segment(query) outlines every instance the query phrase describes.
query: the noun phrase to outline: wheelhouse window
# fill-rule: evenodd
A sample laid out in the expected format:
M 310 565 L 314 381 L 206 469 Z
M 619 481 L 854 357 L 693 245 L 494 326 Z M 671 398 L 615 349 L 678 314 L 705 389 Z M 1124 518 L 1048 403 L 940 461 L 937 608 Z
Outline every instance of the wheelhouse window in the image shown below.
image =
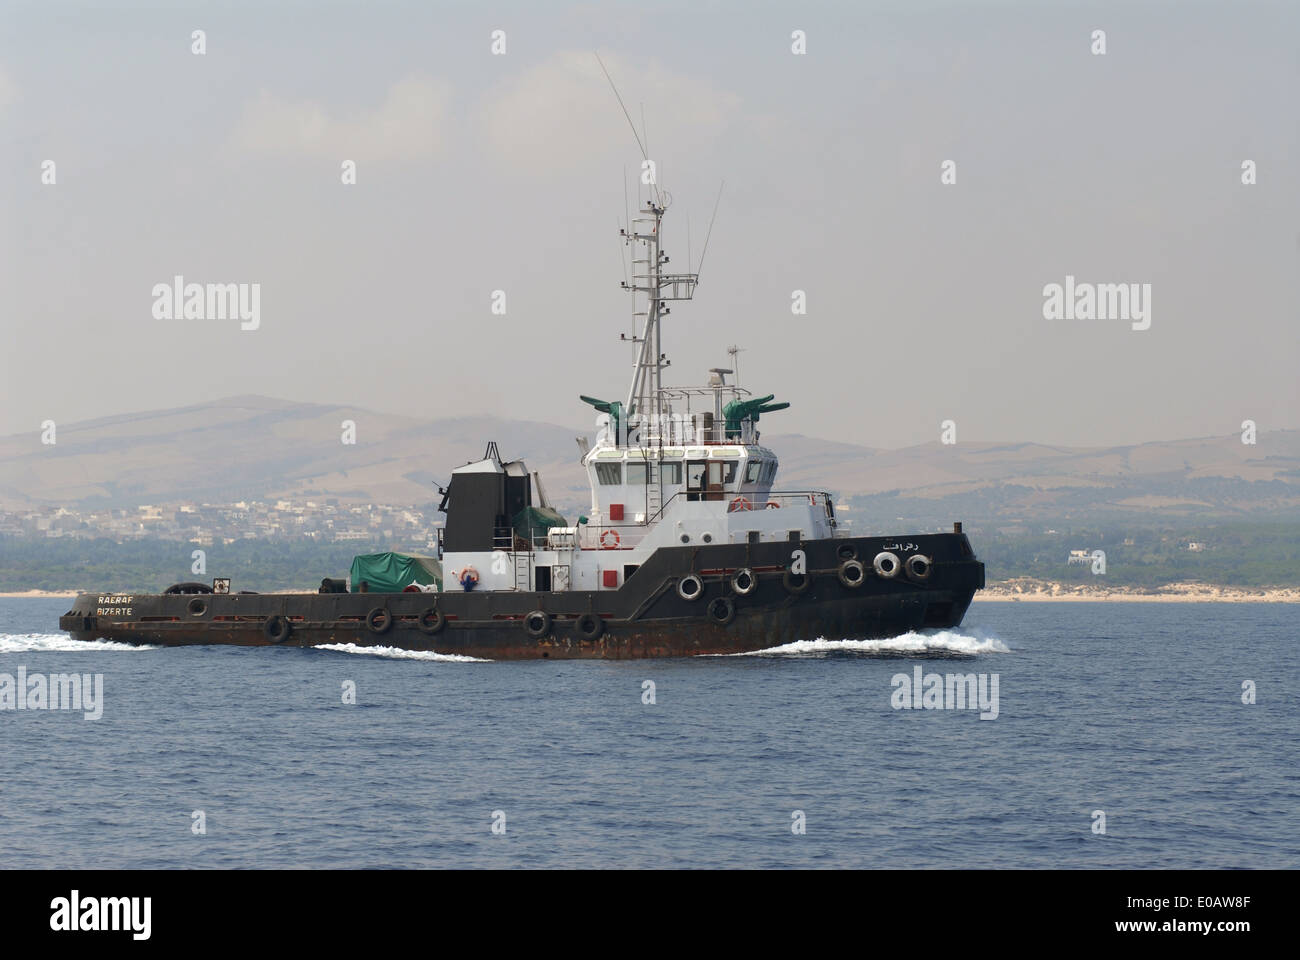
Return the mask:
M 598 462 L 595 464 L 598 482 L 602 485 L 618 485 L 622 483 L 622 463 Z
M 665 462 L 655 465 L 651 465 L 652 471 L 651 476 L 654 477 L 654 470 L 657 465 L 658 471 L 661 482 L 666 485 L 680 485 L 682 482 L 682 466 L 681 462 Z
M 629 462 L 627 465 L 627 484 L 630 486 L 644 486 L 647 482 L 647 464 L 643 462 Z
M 750 461 L 747 466 L 746 473 L 746 482 L 751 484 L 759 482 L 759 479 L 763 471 L 765 465 L 764 461 Z

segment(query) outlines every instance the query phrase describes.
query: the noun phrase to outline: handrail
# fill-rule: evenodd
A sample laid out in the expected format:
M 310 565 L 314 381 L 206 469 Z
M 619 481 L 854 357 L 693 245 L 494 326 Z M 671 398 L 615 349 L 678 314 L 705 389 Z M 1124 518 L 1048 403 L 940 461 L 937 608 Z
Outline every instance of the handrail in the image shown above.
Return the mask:
M 583 550 L 605 549 L 600 542 L 603 532 L 611 530 L 619 534 L 619 547 L 625 549 L 639 543 L 648 533 L 648 528 L 661 519 L 671 504 L 679 497 L 686 497 L 694 491 L 678 491 L 665 502 L 657 512 L 642 522 L 629 521 L 621 523 L 592 523 L 578 526 L 575 533 L 575 546 Z M 828 491 L 816 490 L 778 490 L 769 492 L 762 502 L 757 501 L 748 509 L 757 510 L 765 509 L 768 502 L 792 501 L 792 506 L 804 501 L 811 506 L 824 505 L 831 501 L 832 496 Z M 530 536 L 531 545 L 534 550 L 549 548 L 549 531 Z M 729 490 L 716 502 L 729 505 L 736 496 L 744 496 Z
M 820 502 L 825 503 L 831 499 L 831 494 L 827 491 L 814 490 L 778 491 L 773 490 L 766 495 L 769 502 L 781 498 L 812 498 L 809 505 L 816 505 L 819 501 L 815 498 L 822 498 Z M 671 503 L 679 497 L 688 496 L 693 493 L 699 494 L 699 491 L 677 491 L 663 504 L 658 512 L 648 518 L 642 523 L 634 523 L 629 526 L 649 526 L 661 518 Z M 728 503 L 736 496 L 745 496 L 734 491 L 724 491 L 723 496 L 715 502 Z M 733 494 L 729 499 L 727 494 Z

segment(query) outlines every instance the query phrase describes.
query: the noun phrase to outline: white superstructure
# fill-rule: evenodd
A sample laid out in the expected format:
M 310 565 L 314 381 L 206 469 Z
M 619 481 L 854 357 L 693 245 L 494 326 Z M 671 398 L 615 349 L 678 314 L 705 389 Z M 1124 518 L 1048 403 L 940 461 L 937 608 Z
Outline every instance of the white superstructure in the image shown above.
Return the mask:
M 476 542 L 482 549 L 445 551 L 446 590 L 464 589 L 460 579 L 467 569 L 478 577 L 473 590 L 616 590 L 656 549 L 722 543 L 823 539 L 834 536 L 836 524 L 830 496 L 818 491 L 774 491 L 779 458 L 761 443 L 757 423 L 761 413 L 786 408 L 726 381 L 733 369 L 714 368 L 705 387 L 664 387 L 661 373 L 669 365 L 661 345 L 661 322 L 670 302 L 692 300 L 699 274 L 667 274 L 662 267 L 670 261 L 659 245 L 665 206 L 650 201 L 622 235 L 633 250 L 631 282 L 623 285 L 634 297 L 636 361 L 630 390 L 623 402 L 581 398 L 600 411 L 596 440 L 581 456 L 592 490 L 590 512 L 573 527 L 554 527 L 527 539 L 511 528 L 499 528 L 492 543 Z M 532 494 L 522 462 L 502 462 L 491 445 L 487 457 L 453 471 L 453 492 L 459 474 L 499 473 L 503 490 L 526 488 Z

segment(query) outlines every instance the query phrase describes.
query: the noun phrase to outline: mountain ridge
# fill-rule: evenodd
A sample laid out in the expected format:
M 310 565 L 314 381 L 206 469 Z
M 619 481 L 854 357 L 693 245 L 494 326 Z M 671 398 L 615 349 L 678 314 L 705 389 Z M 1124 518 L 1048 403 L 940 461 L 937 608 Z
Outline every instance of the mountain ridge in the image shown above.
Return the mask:
M 57 426 L 56 444 L 42 445 L 39 431 L 0 437 L 0 507 L 11 511 L 44 505 L 127 506 L 157 502 L 322 497 L 395 504 L 427 503 L 435 498 L 434 481 L 446 482 L 453 468 L 481 456 L 488 440 L 496 440 L 505 456 L 522 458 L 541 475 L 550 499 L 569 508 L 583 508 L 590 496 L 574 437 L 590 434 L 557 424 L 486 416 L 441 418 L 376 412 L 356 405 L 311 403 L 246 394 L 190 405 L 107 416 Z M 782 459 L 779 487 L 832 490 L 847 509 L 874 509 L 890 499 L 949 513 L 954 506 L 976 514 L 1046 516 L 1077 512 L 1088 505 L 1121 512 L 1171 508 L 1228 515 L 1300 513 L 1300 429 L 1260 432 L 1256 446 L 1243 445 L 1236 434 L 1110 446 L 1073 447 L 1029 441 L 966 441 L 946 447 L 937 440 L 893 450 L 793 433 L 766 433 L 763 439 Z M 355 443 L 344 443 L 344 420 L 355 424 Z

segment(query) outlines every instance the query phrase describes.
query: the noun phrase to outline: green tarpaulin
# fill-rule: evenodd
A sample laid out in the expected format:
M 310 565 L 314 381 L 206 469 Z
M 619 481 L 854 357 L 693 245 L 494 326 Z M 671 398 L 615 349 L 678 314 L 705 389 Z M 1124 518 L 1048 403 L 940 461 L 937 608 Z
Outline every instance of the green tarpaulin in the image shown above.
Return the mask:
M 567 527 L 565 519 L 557 512 L 550 508 L 534 506 L 528 506 L 515 515 L 512 521 L 512 525 L 516 533 L 531 542 L 536 538 L 544 538 L 551 527 Z
M 385 593 L 402 592 L 406 586 L 416 582 L 423 587 L 433 582 L 440 591 L 443 584 L 441 564 L 436 558 L 412 556 L 393 552 L 354 556 L 350 574 L 350 588 L 352 592 L 359 592 L 359 584 L 366 581 L 368 592 Z

